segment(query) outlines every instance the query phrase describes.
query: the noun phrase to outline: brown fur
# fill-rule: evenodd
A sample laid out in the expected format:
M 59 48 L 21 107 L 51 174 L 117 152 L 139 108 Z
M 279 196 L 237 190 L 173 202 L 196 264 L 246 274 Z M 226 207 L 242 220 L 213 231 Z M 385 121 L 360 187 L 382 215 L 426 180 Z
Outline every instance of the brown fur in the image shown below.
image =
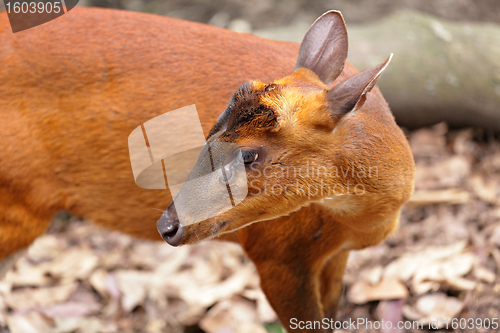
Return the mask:
M 0 140 L 2 147 L 0 154 L 0 258 L 28 245 L 47 228 L 52 216 L 58 211 L 64 209 L 104 226 L 147 239 L 160 239 L 154 223 L 160 215 L 154 208 L 162 210 L 172 201 L 168 191 L 143 190 L 134 183 L 128 154 L 127 137 L 134 128 L 153 117 L 186 105 L 195 104 L 204 130 L 207 134 L 233 92 L 242 83 L 253 77 L 269 80 L 289 73 L 293 68 L 298 44 L 268 41 L 208 26 L 159 16 L 90 8 L 77 8 L 66 15 L 47 24 L 15 34 L 11 32 L 6 12 L 0 14 L 0 82 Z M 261 52 L 270 56 L 260 58 Z
M 319 164 L 335 161 L 337 166 L 378 165 L 378 177 L 369 179 L 349 174 L 329 182 L 363 182 L 368 193 L 353 200 L 348 195 L 327 205 L 319 195 L 311 200 L 300 195 L 262 198 L 255 196 L 215 219 L 186 227 L 186 243 L 195 241 L 194 232 L 201 238 L 215 236 L 226 240 L 239 241 L 258 269 L 263 289 L 284 325 L 288 326 L 290 318 L 313 320 L 335 315 L 341 288 L 341 280 L 348 250 L 377 244 L 396 228 L 400 208 L 413 191 L 413 160 L 405 137 L 396 125 L 388 107 L 376 87 L 369 93 L 362 109 L 346 117 L 335 119 L 326 116 L 325 84 L 310 70 L 300 69 L 292 73 L 299 48 L 298 44 L 277 42 L 203 25 L 152 15 L 100 9 L 76 8 L 56 21 L 12 35 L 5 12 L 0 14 L 0 130 L 0 260 L 24 248 L 45 231 L 54 213 L 63 209 L 91 220 L 96 224 L 144 238 L 161 240 L 155 227 L 159 214 L 154 208 L 165 209 L 172 199 L 167 191 L 144 190 L 135 185 L 128 155 L 127 138 L 133 129 L 154 116 L 195 103 L 206 135 L 221 132 L 220 122 L 210 129 L 232 94 L 242 82 L 255 79 L 241 96 L 233 97 L 233 110 L 222 115 L 234 130 L 233 135 L 226 134 L 226 140 L 249 146 L 266 144 L 270 164 L 288 166 L 307 161 Z M 344 70 L 333 84 L 338 84 L 358 72 L 347 62 Z M 269 181 L 284 181 L 276 169 L 269 177 Z M 255 220 L 272 220 L 249 225 Z

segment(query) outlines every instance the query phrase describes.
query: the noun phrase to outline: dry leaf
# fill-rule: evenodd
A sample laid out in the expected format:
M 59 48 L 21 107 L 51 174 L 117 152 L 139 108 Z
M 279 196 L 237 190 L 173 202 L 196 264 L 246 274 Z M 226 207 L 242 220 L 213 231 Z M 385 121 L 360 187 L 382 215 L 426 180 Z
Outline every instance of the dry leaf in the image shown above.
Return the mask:
M 387 278 L 396 278 L 402 281 L 406 281 L 413 277 L 420 268 L 429 266 L 433 261 L 445 261 L 449 258 L 462 252 L 467 244 L 467 241 L 462 241 L 446 246 L 430 246 L 417 252 L 408 252 L 406 253 L 396 260 L 392 262 L 385 268 L 384 277 Z
M 269 303 L 265 295 L 260 288 L 258 289 L 249 289 L 242 291 L 241 295 L 253 301 L 257 302 L 257 312 L 260 322 L 267 323 L 272 323 L 277 321 L 278 319 L 276 314 Z
M 472 268 L 475 260 L 475 256 L 469 253 L 464 253 L 453 256 L 444 260 L 437 260 L 429 262 L 428 264 L 419 268 L 413 278 L 413 288 L 417 294 L 422 294 L 430 290 L 433 286 L 427 282 L 445 282 L 456 289 L 461 290 L 470 290 L 474 288 L 476 284 L 467 283 L 467 280 L 460 278 L 469 272 Z
M 361 275 L 361 279 L 372 285 L 376 285 L 377 284 L 381 281 L 383 273 L 383 268 L 380 264 L 376 266 L 368 269 L 363 270 L 360 275 Z
M 27 255 L 30 260 L 34 262 L 39 262 L 54 259 L 63 252 L 64 242 L 61 238 L 59 238 L 54 235 L 43 235 L 36 239 L 32 245 L 28 248 Z
M 144 301 L 152 279 L 152 273 L 141 272 L 135 271 L 119 271 L 115 273 L 118 284 L 120 290 L 122 294 L 122 306 L 125 312 L 128 313 L 134 309 L 138 305 L 142 304 Z
M 135 242 L 129 252 L 129 262 L 132 266 L 144 268 L 152 270 L 158 267 L 159 265 L 171 263 L 174 261 L 182 260 L 182 253 L 188 253 L 190 248 L 182 247 L 175 248 L 162 242 L 144 241 L 140 240 Z
M 489 238 L 489 243 L 494 246 L 499 247 L 500 247 L 500 224 L 496 226 L 495 226 Z
M 0 299 L 0 327 L 6 325 L 6 314 L 7 310 L 5 302 L 1 296 Z
M 233 296 L 231 299 L 225 300 L 218 303 L 208 311 L 207 315 L 200 321 L 200 327 L 208 333 L 216 333 L 225 331 L 234 332 L 243 325 L 247 325 L 251 323 L 257 323 L 256 307 L 254 303 L 240 296 Z
M 87 318 L 61 318 L 55 319 L 56 326 L 57 332 L 68 333 L 77 331 L 79 333 L 91 333 L 114 332 L 119 331 L 114 323 L 105 323 L 97 318 L 93 317 L 89 317 Z
M 472 281 L 458 276 L 454 276 L 446 279 L 446 283 L 453 289 L 457 290 L 462 291 L 472 290 L 476 288 L 477 284 L 475 281 Z
M 495 273 L 483 267 L 479 266 L 478 266 L 474 268 L 473 273 L 476 278 L 484 282 L 488 283 L 492 283 L 496 280 L 496 276 Z
M 160 333 L 165 332 L 165 323 L 163 320 L 157 319 L 151 319 L 147 324 L 145 328 L 145 332 L 148 333 Z
M 452 143 L 454 152 L 461 155 L 473 153 L 475 148 L 475 144 L 472 140 L 474 135 L 473 129 L 468 128 L 457 132 L 454 139 Z
M 447 320 L 450 321 L 459 314 L 463 307 L 463 302 L 454 297 L 449 297 L 442 293 L 434 294 L 423 296 L 418 299 L 413 307 L 408 305 L 403 306 L 403 313 L 405 317 L 411 320 L 417 320 L 422 321 L 425 325 L 432 321 L 438 323 L 437 328 L 443 328 Z
M 417 190 L 409 200 L 408 204 L 412 206 L 422 206 L 436 204 L 463 204 L 467 203 L 471 200 L 471 196 L 469 192 L 465 190 L 461 189 L 447 189 L 443 190 Z
M 191 326 L 197 324 L 206 314 L 207 310 L 206 308 L 196 304 L 187 304 L 183 301 L 179 299 L 170 300 L 168 306 L 168 311 L 176 321 L 185 326 Z
M 480 199 L 493 204 L 499 203 L 500 189 L 500 178 L 490 175 L 486 177 L 479 175 L 475 175 L 470 178 L 470 184 L 475 193 Z
M 357 282 L 351 286 L 347 294 L 348 301 L 357 304 L 363 304 L 371 301 L 380 300 L 403 299 L 407 298 L 409 295 L 408 291 L 405 285 L 398 280 L 394 279 L 384 279 L 378 285 L 373 286 L 363 281 Z
M 268 331 L 260 324 L 259 324 L 251 322 L 250 323 L 246 323 L 238 324 L 235 329 L 233 333 L 268 333 Z
M 52 262 L 43 264 L 46 268 L 46 272 L 55 277 L 61 278 L 67 281 L 72 281 L 76 279 L 87 279 L 97 266 L 99 261 L 97 256 L 92 253 L 90 249 L 73 249 L 62 253 Z
M 94 302 L 87 302 L 83 303 L 75 302 L 66 302 L 64 303 L 55 304 L 49 307 L 45 308 L 41 310 L 43 314 L 50 318 L 76 317 L 83 317 L 88 316 L 97 312 L 101 309 L 101 304 Z
M 7 316 L 7 323 L 10 331 L 14 333 L 39 333 L 41 332 L 46 333 L 50 333 L 55 332 L 52 327 L 52 323 L 41 315 L 42 314 L 32 312 L 22 314 L 14 313 Z
M 255 272 L 253 266 L 248 266 L 237 271 L 231 276 L 218 284 L 198 287 L 183 288 L 180 292 L 181 298 L 189 304 L 198 304 L 207 307 L 212 305 L 218 301 L 229 297 L 244 290 L 254 272 Z
M 77 283 L 72 283 L 53 287 L 39 288 L 34 289 L 32 288 L 24 288 L 15 290 L 5 298 L 7 305 L 15 310 L 25 310 L 39 307 L 41 308 L 45 308 L 50 305 L 66 301 L 73 292 L 77 289 L 78 285 Z
M 8 272 L 5 278 L 6 281 L 10 282 L 13 287 L 36 286 L 44 286 L 49 284 L 53 281 L 50 277 L 46 276 L 46 265 L 38 265 L 40 266 L 33 265 L 24 257 L 18 260 L 16 264 L 16 270 L 14 271 L 12 270 Z
M 409 139 L 410 146 L 412 151 L 415 155 L 426 156 L 443 154 L 445 150 L 446 142 L 445 134 L 447 133 L 448 129 L 446 123 L 440 123 L 432 127 L 420 129 L 413 132 Z
M 470 174 L 471 168 L 470 160 L 463 156 L 456 155 L 439 162 L 428 165 L 416 164 L 415 185 L 417 190 L 427 189 L 454 188 L 462 186 L 466 177 Z
M 102 269 L 96 269 L 92 274 L 89 279 L 89 281 L 93 288 L 104 298 L 109 297 L 109 296 L 106 285 L 106 281 L 108 277 L 108 273 L 106 270 Z
M 189 255 L 190 251 L 189 247 L 180 247 L 176 249 L 175 253 L 166 260 L 162 262 L 156 262 L 156 270 L 157 274 L 161 275 L 166 278 L 170 275 L 178 270 L 186 261 Z

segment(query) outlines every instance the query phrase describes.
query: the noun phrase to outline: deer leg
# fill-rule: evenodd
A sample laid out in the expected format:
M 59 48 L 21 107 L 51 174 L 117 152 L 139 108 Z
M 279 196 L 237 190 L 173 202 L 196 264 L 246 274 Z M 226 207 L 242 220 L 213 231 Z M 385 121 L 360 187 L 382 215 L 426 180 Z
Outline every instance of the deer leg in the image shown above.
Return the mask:
M 243 246 L 250 259 L 255 263 L 261 279 L 261 286 L 269 301 L 276 312 L 283 326 L 290 332 L 313 332 L 322 333 L 331 332 L 331 320 L 337 307 L 342 285 L 342 277 L 347 257 L 347 251 L 340 251 L 344 240 L 348 238 L 347 229 L 321 215 L 321 211 L 314 207 L 308 207 L 289 216 L 270 221 L 252 224 L 238 232 Z M 332 258 L 332 253 L 340 253 Z
M 349 250 L 344 250 L 337 253 L 327 260 L 321 272 L 320 280 L 321 290 L 321 300 L 326 318 L 335 320 L 338 311 L 343 289 L 343 275 L 349 253 Z
M 4 274 L 11 266 L 21 256 L 23 251 L 39 236 L 43 234 L 51 223 L 51 219 L 49 216 L 43 217 L 31 211 L 28 207 L 13 196 L 5 189 L 0 189 L 0 276 Z
M 270 262 L 255 262 L 261 279 L 261 286 L 270 303 L 275 310 L 283 326 L 290 332 L 329 332 L 322 327 L 322 321 L 324 317 L 319 285 L 317 278 L 313 271 L 298 266 L 289 266 L 281 262 L 274 261 Z

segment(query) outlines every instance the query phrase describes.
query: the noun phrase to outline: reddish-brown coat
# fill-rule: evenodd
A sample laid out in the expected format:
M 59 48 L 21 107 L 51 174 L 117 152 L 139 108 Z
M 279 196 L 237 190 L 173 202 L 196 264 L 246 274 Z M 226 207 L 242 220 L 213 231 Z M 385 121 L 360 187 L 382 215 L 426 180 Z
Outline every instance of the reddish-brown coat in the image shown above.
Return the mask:
M 207 26 L 158 16 L 120 11 L 85 8 L 76 8 L 56 21 L 12 35 L 5 12 L 0 14 L 0 141 L 0 260 L 27 246 L 47 229 L 53 214 L 62 209 L 91 220 L 96 224 L 144 238 L 160 240 L 156 227 L 158 217 L 171 201 L 168 191 L 143 190 L 135 185 L 128 155 L 127 137 L 134 128 L 153 117 L 195 103 L 206 135 L 238 85 L 253 78 L 266 83 L 285 77 L 276 84 L 321 86 L 322 82 L 306 70 L 300 70 L 287 77 L 293 70 L 299 49 L 299 44 L 278 42 Z M 346 168 L 354 160 L 361 164 L 378 166 L 378 181 L 365 183 L 374 192 L 357 199 L 363 208 L 354 214 L 347 208 L 314 202 L 291 214 L 260 223 L 255 223 L 220 238 L 240 242 L 257 267 L 265 293 L 286 327 L 291 319 L 314 320 L 335 316 L 348 249 L 365 247 L 381 241 L 396 228 L 400 208 L 413 192 L 414 165 L 407 142 L 379 91 L 374 87 L 362 109 L 336 124 L 335 135 L 311 137 L 317 141 L 317 150 L 326 162 L 333 159 Z M 310 100 L 309 107 L 292 119 L 299 124 L 326 123 L 320 114 L 314 114 L 322 100 Z M 357 71 L 348 62 L 335 84 L 355 75 Z M 228 226 L 232 229 L 249 222 L 241 216 L 241 221 Z M 274 217 L 279 216 L 280 206 L 270 208 Z M 295 136 L 290 136 L 282 145 L 291 145 Z M 200 232 L 214 225 L 196 226 Z

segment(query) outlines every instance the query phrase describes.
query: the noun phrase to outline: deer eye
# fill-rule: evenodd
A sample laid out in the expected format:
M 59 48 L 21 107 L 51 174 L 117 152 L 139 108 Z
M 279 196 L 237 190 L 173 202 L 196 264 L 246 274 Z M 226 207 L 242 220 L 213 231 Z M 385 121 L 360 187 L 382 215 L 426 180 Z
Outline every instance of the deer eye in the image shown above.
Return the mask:
M 240 151 L 238 154 L 238 163 L 246 165 L 250 165 L 252 163 L 258 158 L 258 154 L 254 152 L 248 151 Z

